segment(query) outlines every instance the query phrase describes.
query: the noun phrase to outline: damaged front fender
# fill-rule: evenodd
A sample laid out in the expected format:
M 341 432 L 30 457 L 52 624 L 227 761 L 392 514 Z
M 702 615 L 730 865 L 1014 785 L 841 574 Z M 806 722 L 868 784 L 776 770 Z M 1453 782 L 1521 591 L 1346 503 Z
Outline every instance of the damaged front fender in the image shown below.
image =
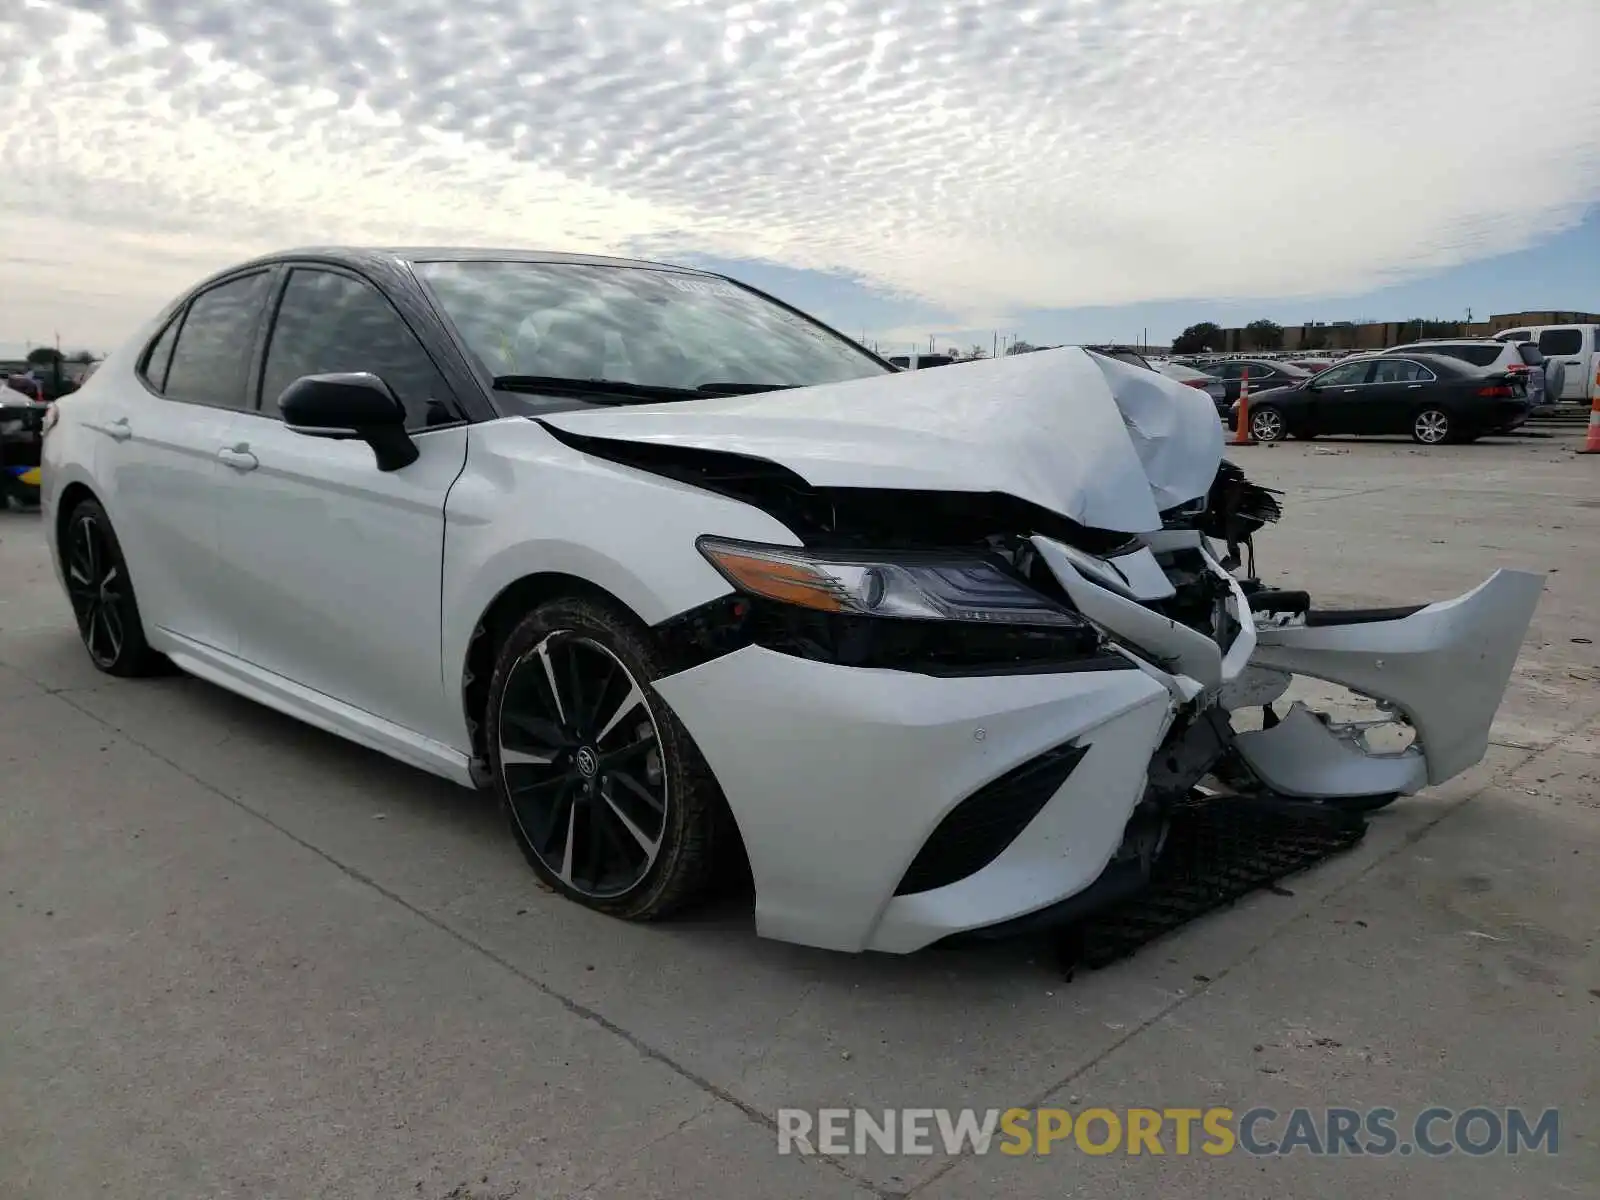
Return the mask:
M 1544 585 L 1543 574 L 1501 569 L 1472 591 L 1395 619 L 1339 621 L 1337 613 L 1321 613 L 1314 624 L 1258 628 L 1252 665 L 1330 681 L 1394 706 L 1416 730 L 1416 744 L 1425 761 L 1427 783 L 1438 785 L 1480 762 L 1486 751 L 1491 728 Z M 1309 733 L 1303 722 L 1285 722 L 1273 729 L 1238 737 L 1238 751 L 1266 778 L 1280 772 L 1292 739 L 1305 743 Z M 1299 745 L 1290 757 L 1308 762 Z M 1332 768 L 1334 760 L 1322 757 L 1323 767 Z

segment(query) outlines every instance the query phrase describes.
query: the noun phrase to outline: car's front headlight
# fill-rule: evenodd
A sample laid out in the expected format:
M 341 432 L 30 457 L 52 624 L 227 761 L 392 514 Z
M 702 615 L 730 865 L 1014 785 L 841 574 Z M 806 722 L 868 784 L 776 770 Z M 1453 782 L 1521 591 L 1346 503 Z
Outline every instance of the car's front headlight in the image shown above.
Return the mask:
M 696 542 L 701 552 L 736 589 L 748 595 L 824 612 L 904 619 L 1050 627 L 1082 625 L 1082 619 L 982 557 L 905 552 L 859 553 L 774 546 L 703 536 Z

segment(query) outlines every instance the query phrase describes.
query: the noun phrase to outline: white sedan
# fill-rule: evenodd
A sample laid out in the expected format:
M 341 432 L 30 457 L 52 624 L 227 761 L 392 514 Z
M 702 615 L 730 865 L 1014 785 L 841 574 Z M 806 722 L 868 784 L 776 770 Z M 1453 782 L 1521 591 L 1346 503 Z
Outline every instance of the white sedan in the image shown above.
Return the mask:
M 173 301 L 48 418 L 41 496 L 56 565 L 93 664 L 118 677 L 176 667 L 465 786 L 495 790 L 533 871 L 570 899 L 626 919 L 660 918 L 695 897 L 729 859 L 748 861 L 760 934 L 840 950 L 911 951 L 949 935 L 1090 904 L 1112 879 L 1149 871 L 1173 806 L 1218 771 L 1256 792 L 1371 808 L 1476 764 L 1541 588 L 1541 577 L 1501 570 L 1468 595 L 1427 607 L 1337 613 L 1241 574 L 1236 554 L 1278 505 L 1221 458 L 1222 433 L 1206 396 L 1154 373 L 1073 347 L 907 374 L 781 302 L 723 277 L 654 264 L 550 254 L 320 250 L 271 255 L 216 275 Z M 1389 753 L 1299 704 L 1275 710 L 1294 673 L 1317 675 L 1379 698 L 1414 740 Z M 1259 728 L 1235 731 L 1235 712 L 1260 708 Z

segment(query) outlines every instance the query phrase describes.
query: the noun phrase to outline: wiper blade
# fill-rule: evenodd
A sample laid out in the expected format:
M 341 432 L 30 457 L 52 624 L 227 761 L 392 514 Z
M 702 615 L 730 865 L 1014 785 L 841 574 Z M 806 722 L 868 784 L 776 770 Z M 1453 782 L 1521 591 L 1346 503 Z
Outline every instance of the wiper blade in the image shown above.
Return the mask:
M 789 389 L 794 385 L 762 383 L 712 382 L 700 385 L 695 389 L 698 393 L 713 395 L 729 395 L 754 394 Z
M 690 399 L 704 395 L 700 390 L 658 385 L 649 385 L 609 379 L 526 375 L 504 375 L 495 377 L 491 382 L 493 389 L 516 392 L 551 393 L 612 398 L 612 402 Z

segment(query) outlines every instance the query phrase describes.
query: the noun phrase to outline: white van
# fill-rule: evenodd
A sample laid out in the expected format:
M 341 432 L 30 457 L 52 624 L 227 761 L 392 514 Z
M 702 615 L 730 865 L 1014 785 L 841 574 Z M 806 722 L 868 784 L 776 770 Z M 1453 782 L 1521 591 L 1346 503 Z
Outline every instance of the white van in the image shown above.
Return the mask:
M 1565 374 L 1561 401 L 1589 404 L 1595 399 L 1596 370 L 1600 368 L 1600 324 L 1575 324 L 1525 327 L 1503 331 L 1493 336 L 1499 341 L 1533 342 L 1545 358 L 1562 360 Z

